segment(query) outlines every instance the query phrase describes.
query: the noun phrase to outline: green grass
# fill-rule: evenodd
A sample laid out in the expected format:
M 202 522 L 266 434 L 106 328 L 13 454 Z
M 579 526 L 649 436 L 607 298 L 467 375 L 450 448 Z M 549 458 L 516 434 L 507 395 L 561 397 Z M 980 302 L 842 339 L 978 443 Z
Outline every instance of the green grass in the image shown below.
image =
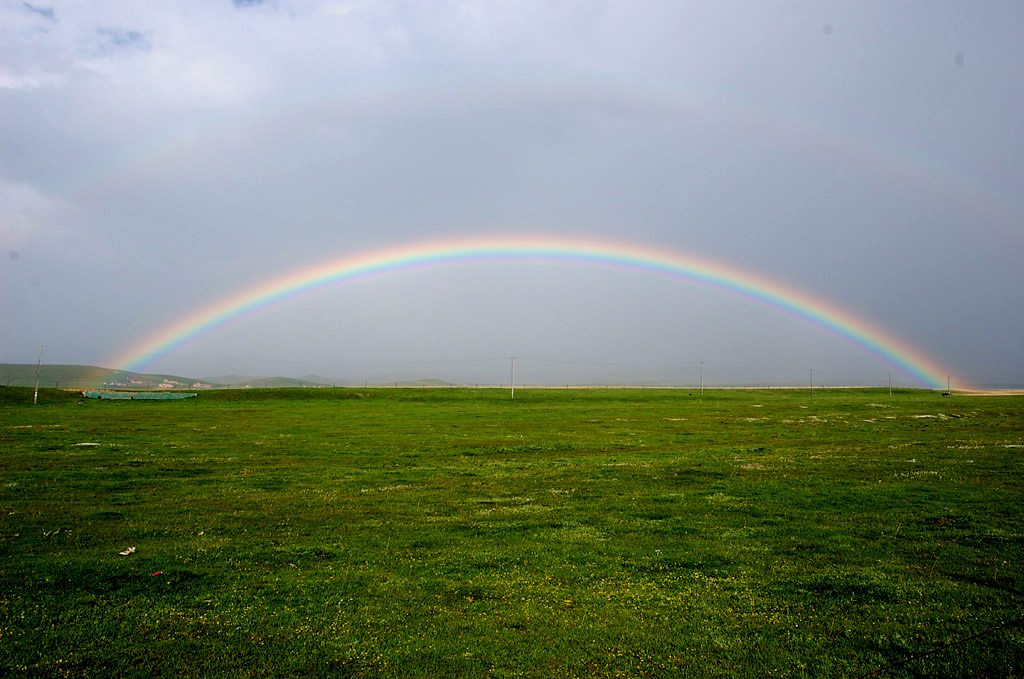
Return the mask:
M 1024 492 L 1024 397 L 941 397 L 935 392 L 871 390 L 720 390 L 544 390 L 459 389 L 351 389 L 212 391 L 185 402 L 89 402 L 72 393 L 44 390 L 33 407 L 31 389 L 0 389 L 0 674 L 5 676 L 674 677 L 862 677 L 1007 677 L 1024 675 Z

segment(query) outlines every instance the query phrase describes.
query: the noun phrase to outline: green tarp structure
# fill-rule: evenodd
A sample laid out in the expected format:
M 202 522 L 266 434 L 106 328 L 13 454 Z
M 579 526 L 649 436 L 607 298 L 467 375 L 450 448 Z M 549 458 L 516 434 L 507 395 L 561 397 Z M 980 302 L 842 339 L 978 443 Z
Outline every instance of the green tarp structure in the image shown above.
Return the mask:
M 139 392 L 117 391 L 83 391 L 83 395 L 88 398 L 111 400 L 175 400 L 195 397 L 198 395 L 193 392 Z

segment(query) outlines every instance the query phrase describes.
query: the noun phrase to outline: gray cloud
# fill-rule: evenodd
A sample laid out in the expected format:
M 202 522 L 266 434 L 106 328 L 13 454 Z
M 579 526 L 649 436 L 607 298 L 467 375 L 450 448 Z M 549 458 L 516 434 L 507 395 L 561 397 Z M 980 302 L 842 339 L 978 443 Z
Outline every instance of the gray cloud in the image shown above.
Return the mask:
M 1010 291 L 1021 289 L 1023 145 L 1017 115 L 1024 103 L 1018 8 L 829 3 L 786 11 L 749 1 L 727 10 L 709 3 L 266 3 L 251 13 L 236 3 L 193 3 L 163 7 L 55 5 L 45 33 L 34 7 L 1 9 L 0 60 L 0 186 L 3 247 L 23 257 L 4 266 L 4 342 L 9 360 L 19 360 L 18 346 L 58 345 L 68 323 L 77 328 L 66 362 L 120 361 L 138 339 L 224 295 L 331 257 L 432 239 L 533 234 L 620 240 L 717 259 L 823 297 L 904 339 L 970 382 L 1019 382 L 1024 316 Z M 280 361 L 298 376 L 311 362 L 338 375 L 399 374 L 408 356 L 429 376 L 494 374 L 493 365 L 450 361 L 522 355 L 537 377 L 637 372 L 651 377 L 665 366 L 713 363 L 766 372 L 836 366 L 837 374 L 885 376 L 891 368 L 855 348 L 773 313 L 705 290 L 607 271 L 497 265 L 420 272 L 325 291 L 267 311 L 202 339 L 160 364 L 169 371 L 260 372 Z M 110 285 L 99 272 L 115 272 L 128 286 Z
M 152 46 L 146 38 L 138 31 L 107 27 L 96 28 L 96 32 L 103 42 L 105 44 L 111 47 L 123 49 L 151 50 Z
M 26 2 L 22 6 L 30 12 L 51 20 L 55 18 L 55 13 L 53 7 L 38 7 Z

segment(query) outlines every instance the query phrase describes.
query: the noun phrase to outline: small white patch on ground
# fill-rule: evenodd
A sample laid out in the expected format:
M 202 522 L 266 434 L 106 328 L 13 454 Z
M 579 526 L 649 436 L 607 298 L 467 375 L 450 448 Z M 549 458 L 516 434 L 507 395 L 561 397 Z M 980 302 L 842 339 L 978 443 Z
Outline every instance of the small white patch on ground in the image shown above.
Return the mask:
M 472 500 L 472 502 L 483 504 L 499 504 L 522 503 L 528 503 L 533 502 L 534 498 L 523 496 L 510 496 L 506 497 L 500 497 L 478 498 Z
M 894 473 L 894 477 L 903 478 L 916 478 L 926 476 L 939 476 L 939 472 L 935 471 L 929 471 L 921 470 L 923 471 L 904 472 L 898 473 Z
M 704 498 L 708 501 L 713 504 L 739 506 L 742 504 L 742 500 L 738 497 L 730 496 L 720 492 L 717 492 Z
M 411 485 L 407 484 L 399 484 L 397 485 L 382 486 L 375 489 L 371 488 L 366 488 L 360 489 L 360 493 L 366 494 L 378 492 L 389 492 L 411 488 Z
M 604 533 L 593 527 L 573 524 L 568 524 L 563 527 L 555 529 L 549 534 L 554 538 L 566 542 L 581 542 L 602 541 L 607 539 Z
M 485 508 L 477 510 L 477 515 L 481 516 L 485 516 L 496 512 L 504 514 L 525 513 L 534 513 L 551 511 L 551 508 L 540 505 L 531 504 L 532 500 L 526 497 L 526 504 L 504 504 Z

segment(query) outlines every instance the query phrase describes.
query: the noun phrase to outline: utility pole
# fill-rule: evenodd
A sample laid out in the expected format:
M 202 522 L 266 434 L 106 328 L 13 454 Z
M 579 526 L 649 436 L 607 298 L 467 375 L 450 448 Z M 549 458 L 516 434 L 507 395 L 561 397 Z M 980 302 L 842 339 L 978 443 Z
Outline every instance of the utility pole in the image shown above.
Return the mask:
M 510 384 L 511 388 L 511 398 L 514 399 L 515 371 L 515 355 L 511 359 L 511 380 Z
M 704 394 L 704 379 L 703 375 L 704 363 L 702 360 L 700 363 L 700 393 L 702 398 Z
M 891 371 L 888 375 L 889 397 L 891 400 L 892 396 L 892 381 L 891 377 L 892 377 Z
M 37 404 L 38 396 L 39 385 L 41 365 L 41 361 L 42 345 L 40 345 L 39 348 L 37 363 L 37 371 L 36 375 L 34 396 L 33 403 L 34 405 Z
M 810 372 L 810 393 L 813 397 L 813 369 L 811 369 Z

